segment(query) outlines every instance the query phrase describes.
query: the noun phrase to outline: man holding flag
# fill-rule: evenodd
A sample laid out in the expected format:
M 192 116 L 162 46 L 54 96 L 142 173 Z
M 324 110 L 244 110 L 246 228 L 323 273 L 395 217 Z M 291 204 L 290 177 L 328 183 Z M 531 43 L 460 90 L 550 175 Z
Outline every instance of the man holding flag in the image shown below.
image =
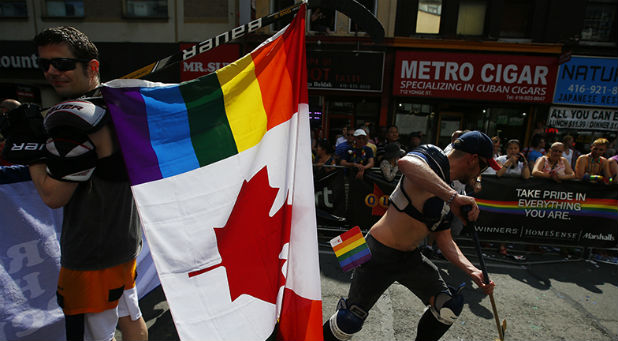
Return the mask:
M 324 340 L 349 340 L 355 332 L 360 331 L 369 311 L 387 288 L 396 281 L 407 287 L 429 307 L 419 321 L 416 341 L 438 340 L 454 322 L 463 309 L 462 286 L 455 288 L 448 286 L 442 278 L 436 266 L 419 251 L 418 246 L 431 233 L 446 259 L 461 269 L 487 294 L 493 292 L 494 283 L 485 284 L 481 270 L 477 268 L 465 257 L 451 237 L 450 222 L 454 215 L 465 221 L 475 221 L 480 213 L 474 198 L 459 194 L 448 185 L 454 179 L 466 184 L 485 170 L 493 159 L 493 144 L 488 136 L 478 131 L 462 134 L 453 144 L 453 150 L 447 155 L 438 147 L 431 145 L 421 145 L 397 162 L 403 176 L 390 197 L 388 210 L 370 230 L 366 239 L 372 255 L 371 259 L 354 270 L 347 300 L 341 298 L 336 312 L 324 325 Z M 471 210 L 465 217 L 462 213 L 463 206 L 472 206 Z
M 117 324 L 126 340 L 147 340 L 148 332 L 140 311 L 135 283 L 136 271 L 136 257 L 141 247 L 141 228 L 118 143 L 104 103 L 99 99 L 93 98 L 99 83 L 98 50 L 85 34 L 72 27 L 63 26 L 47 29 L 37 35 L 34 40 L 38 50 L 38 64 L 47 80 L 60 96 L 69 99 L 49 109 L 43 121 L 39 107 L 23 106 L 12 113 L 6 157 L 28 165 L 32 180 L 44 203 L 53 208 L 65 207 L 61 237 L 61 267 L 56 298 L 65 315 L 66 336 L 68 340 L 113 340 Z M 11 147 L 22 143 L 36 144 L 42 147 L 25 150 Z

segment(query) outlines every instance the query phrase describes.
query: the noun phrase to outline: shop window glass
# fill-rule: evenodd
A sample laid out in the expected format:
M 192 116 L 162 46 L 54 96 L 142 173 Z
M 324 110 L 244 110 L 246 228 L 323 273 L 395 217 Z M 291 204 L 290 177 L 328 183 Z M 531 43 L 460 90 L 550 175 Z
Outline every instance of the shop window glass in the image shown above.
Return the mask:
M 84 17 L 84 8 L 83 1 L 70 1 L 46 1 L 46 15 L 49 17 Z
M 27 6 L 25 1 L 0 1 L 0 17 L 11 18 L 27 17 Z
M 588 41 L 598 41 L 603 42 L 611 40 L 611 32 L 616 18 L 617 4 L 617 0 L 609 1 L 589 1 L 586 7 L 584 22 L 584 27 L 581 34 L 581 39 Z
M 149 17 L 154 18 L 166 18 L 168 15 L 167 1 L 163 0 L 126 0 L 126 7 L 125 12 L 127 17 L 132 17 L 145 18 Z
M 356 0 L 365 7 L 371 12 L 375 15 L 377 16 L 377 1 L 375 0 Z M 360 26 L 355 22 L 352 19 L 350 22 L 350 32 L 364 32 Z
M 485 17 L 487 4 L 486 5 L 486 0 L 461 0 L 459 4 L 457 28 L 457 35 L 482 35 L 484 30 Z
M 309 30 L 312 31 L 322 33 L 330 33 L 335 31 L 336 11 L 333 9 L 325 8 L 316 8 L 310 10 L 310 21 Z
M 398 125 L 399 135 L 406 135 L 416 131 L 420 131 L 426 134 L 430 131 L 429 125 L 432 118 L 433 107 L 429 104 L 413 103 L 397 103 L 396 108 L 395 125 Z
M 530 36 L 530 30 L 532 17 L 533 1 L 527 0 L 505 0 L 502 15 L 501 21 L 500 36 L 504 38 L 526 38 Z
M 442 0 L 418 0 L 418 9 L 416 29 L 416 33 L 435 34 L 439 34 L 440 23 L 442 7 Z

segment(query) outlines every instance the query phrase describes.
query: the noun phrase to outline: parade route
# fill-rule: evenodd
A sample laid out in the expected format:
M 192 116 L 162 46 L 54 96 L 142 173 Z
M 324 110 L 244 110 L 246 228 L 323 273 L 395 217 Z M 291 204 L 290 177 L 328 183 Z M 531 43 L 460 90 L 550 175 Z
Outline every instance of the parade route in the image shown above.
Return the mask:
M 490 278 L 496 283 L 495 297 L 500 319 L 507 320 L 506 340 L 618 340 L 618 266 L 583 260 L 542 264 L 517 265 L 487 260 Z M 403 286 L 396 283 L 388 289 L 370 312 L 362 331 L 355 335 L 354 340 L 413 340 L 416 335 L 416 325 L 424 309 L 422 303 Z M 435 260 L 446 281 L 452 284 L 467 283 L 464 293 L 465 305 L 461 316 L 441 340 L 495 340 L 498 336 L 488 297 L 483 295 L 460 271 L 442 260 Z M 327 319 L 334 312 L 339 297 L 347 295 L 350 273 L 341 272 L 333 252 L 322 246 L 320 250 L 321 278 L 323 305 L 323 319 Z M 178 339 L 164 295 L 159 287 L 142 299 L 141 306 L 148 325 L 151 340 L 174 340 Z M 476 264 L 472 250 L 464 248 L 464 253 Z M 557 255 L 545 255 L 546 260 L 552 257 L 557 259 Z M 121 339 L 118 332 L 116 338 Z

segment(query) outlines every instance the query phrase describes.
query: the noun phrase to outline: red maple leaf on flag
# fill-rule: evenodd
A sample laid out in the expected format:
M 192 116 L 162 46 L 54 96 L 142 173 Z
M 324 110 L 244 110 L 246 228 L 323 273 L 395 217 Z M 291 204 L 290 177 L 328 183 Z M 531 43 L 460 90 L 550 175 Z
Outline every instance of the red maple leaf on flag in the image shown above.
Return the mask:
M 209 271 L 221 266 L 225 267 L 232 301 L 244 293 L 275 305 L 279 288 L 285 284 L 285 278 L 282 272 L 282 267 L 287 259 L 278 259 L 283 247 L 290 239 L 290 234 L 292 206 L 287 204 L 287 196 L 283 206 L 277 211 L 273 217 L 269 217 L 269 212 L 279 189 L 270 187 L 268 180 L 267 168 L 263 167 L 251 180 L 244 182 L 242 186 L 233 209 L 225 226 L 215 228 L 218 248 L 222 260 L 220 264 L 204 269 L 189 273 L 189 278 Z

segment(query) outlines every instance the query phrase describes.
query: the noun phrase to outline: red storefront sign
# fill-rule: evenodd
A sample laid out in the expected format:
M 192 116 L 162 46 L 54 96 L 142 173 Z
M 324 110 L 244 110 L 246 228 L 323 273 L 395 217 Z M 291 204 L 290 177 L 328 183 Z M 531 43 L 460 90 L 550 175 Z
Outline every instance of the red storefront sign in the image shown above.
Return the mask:
M 240 48 L 238 44 L 225 44 L 219 46 L 214 49 L 201 54 L 182 62 L 180 69 L 181 76 L 180 74 L 181 81 L 185 81 L 197 78 L 204 75 L 214 72 L 240 58 Z M 189 43 L 182 43 L 180 46 L 180 50 L 186 49 L 194 45 Z
M 552 101 L 558 65 L 558 57 L 552 57 L 458 53 L 397 51 L 396 56 L 393 90 L 393 94 L 397 96 L 452 98 L 492 101 L 549 103 Z

